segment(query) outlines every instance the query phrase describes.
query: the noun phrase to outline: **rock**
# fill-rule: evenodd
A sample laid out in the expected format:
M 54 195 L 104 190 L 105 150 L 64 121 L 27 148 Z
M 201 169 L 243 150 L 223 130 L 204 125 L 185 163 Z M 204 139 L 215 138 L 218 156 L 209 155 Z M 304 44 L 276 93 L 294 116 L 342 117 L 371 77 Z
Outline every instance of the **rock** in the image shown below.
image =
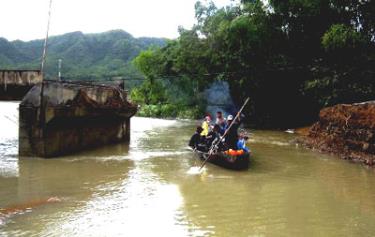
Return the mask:
M 367 102 L 354 104 L 340 104 L 335 106 L 322 109 L 319 115 L 319 121 L 310 128 L 306 136 L 302 137 L 299 142 L 310 148 L 338 155 L 342 158 L 357 162 L 360 162 L 370 166 L 374 166 L 375 154 L 375 101 L 371 101 Z

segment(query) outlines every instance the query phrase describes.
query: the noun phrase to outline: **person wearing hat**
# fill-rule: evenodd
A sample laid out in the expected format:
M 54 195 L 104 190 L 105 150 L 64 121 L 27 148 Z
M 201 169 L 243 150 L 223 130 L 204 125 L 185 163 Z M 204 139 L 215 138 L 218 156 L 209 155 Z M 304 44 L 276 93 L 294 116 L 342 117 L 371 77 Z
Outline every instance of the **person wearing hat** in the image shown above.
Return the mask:
M 228 115 L 225 130 L 227 130 L 230 126 L 230 128 L 227 132 L 227 134 L 225 138 L 225 141 L 227 148 L 232 149 L 237 149 L 238 133 L 238 129 L 241 123 L 240 116 L 237 117 L 239 118 L 235 121 L 233 121 L 233 115 Z M 231 126 L 232 122 L 234 124 Z
M 250 150 L 246 145 L 246 143 L 249 137 L 247 135 L 246 136 L 244 131 L 241 131 L 239 137 L 237 144 L 237 149 L 240 150 L 244 150 L 244 151 L 249 153 L 250 151 Z

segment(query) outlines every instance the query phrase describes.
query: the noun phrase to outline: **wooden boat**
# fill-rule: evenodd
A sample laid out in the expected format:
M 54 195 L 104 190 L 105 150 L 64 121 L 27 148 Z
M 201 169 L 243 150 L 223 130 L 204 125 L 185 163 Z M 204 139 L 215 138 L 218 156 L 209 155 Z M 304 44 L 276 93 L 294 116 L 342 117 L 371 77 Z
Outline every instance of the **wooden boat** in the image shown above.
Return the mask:
M 250 158 L 250 153 L 246 152 L 244 154 L 237 156 L 232 156 L 228 155 L 223 152 L 216 152 L 218 153 L 213 153 L 208 161 L 209 162 L 216 165 L 227 169 L 236 170 L 245 170 L 249 168 Z M 202 161 L 204 161 L 208 158 L 209 154 L 201 151 L 195 150 L 195 152 Z

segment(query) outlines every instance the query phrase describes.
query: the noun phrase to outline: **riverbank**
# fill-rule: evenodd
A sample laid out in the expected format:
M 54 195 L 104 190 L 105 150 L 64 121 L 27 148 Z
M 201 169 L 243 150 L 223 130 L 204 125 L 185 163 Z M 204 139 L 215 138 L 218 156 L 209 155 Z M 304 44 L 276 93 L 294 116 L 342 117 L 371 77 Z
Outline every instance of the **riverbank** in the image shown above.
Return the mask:
M 370 166 L 375 166 L 375 101 L 374 101 L 355 104 L 342 104 L 322 109 L 319 115 L 319 121 L 312 126 L 307 133 L 303 135 L 296 141 L 308 148 L 320 151 L 321 152 L 333 154 L 338 156 L 342 159 L 364 164 Z

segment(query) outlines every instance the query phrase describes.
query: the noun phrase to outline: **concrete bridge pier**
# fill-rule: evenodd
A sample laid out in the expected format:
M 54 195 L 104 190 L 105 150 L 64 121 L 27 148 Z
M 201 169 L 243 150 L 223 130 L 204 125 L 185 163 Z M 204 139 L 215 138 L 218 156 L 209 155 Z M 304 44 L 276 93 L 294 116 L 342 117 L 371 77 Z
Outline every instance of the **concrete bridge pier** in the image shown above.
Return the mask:
M 54 157 L 108 144 L 127 141 L 130 141 L 130 120 L 137 110 L 137 106 L 128 101 L 125 91 L 115 86 L 108 86 L 69 82 L 44 81 L 44 85 L 42 103 L 41 102 L 41 85 L 34 86 L 24 98 L 19 107 L 19 155 L 24 156 Z

